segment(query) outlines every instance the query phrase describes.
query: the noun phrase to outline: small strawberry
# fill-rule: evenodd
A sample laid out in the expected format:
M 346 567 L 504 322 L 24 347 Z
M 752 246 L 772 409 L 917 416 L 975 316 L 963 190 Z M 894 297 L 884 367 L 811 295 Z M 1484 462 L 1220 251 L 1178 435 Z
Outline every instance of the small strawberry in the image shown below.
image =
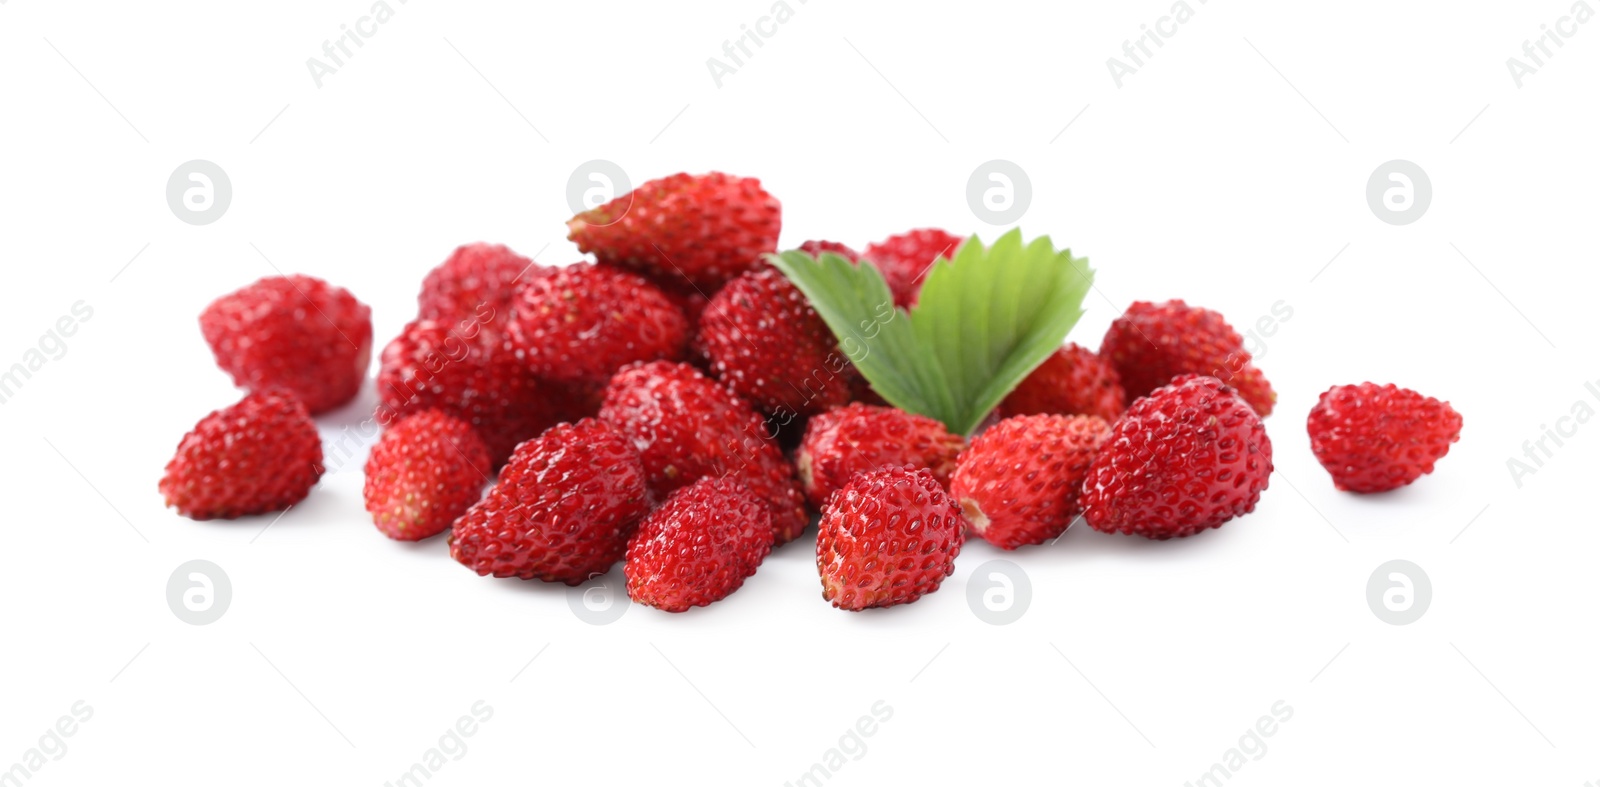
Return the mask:
M 721 382 L 765 412 L 807 415 L 823 412 L 850 401 L 857 372 L 835 335 L 794 284 L 775 268 L 765 267 L 738 277 L 713 296 L 700 319 L 695 345 L 708 358 L 711 371 Z
M 1272 473 L 1272 446 L 1260 418 L 1243 399 L 1216 378 L 1188 374 L 1134 402 L 1112 427 L 1111 433 L 1091 466 L 1081 494 L 1085 519 L 1095 530 L 1141 535 L 1158 540 L 1193 535 L 1253 510 Z
M 269 390 L 249 393 L 240 402 L 207 415 L 182 439 L 158 486 L 166 504 L 192 520 L 227 519 L 282 510 L 303 500 L 324 472 L 321 439 L 304 405 L 287 391 Z
M 1006 416 L 1041 414 L 1073 415 L 1078 414 L 1097 416 L 1109 422 L 1115 420 L 1126 408 L 1125 394 L 1116 370 L 1101 356 L 1075 343 L 1070 343 L 1051 355 L 1013 390 L 1000 405 L 1001 413 Z
M 517 254 L 506 246 L 486 243 L 474 243 L 458 247 L 446 261 L 435 268 L 425 277 L 418 299 L 418 318 L 451 324 L 464 320 L 482 319 L 486 312 L 496 324 L 508 318 L 515 286 L 524 274 L 533 275 L 533 261 Z
M 658 498 L 704 477 L 737 479 L 772 507 L 777 544 L 784 544 L 802 533 L 809 523 L 804 499 L 793 469 L 774 441 L 766 423 L 747 402 L 687 364 L 655 362 L 625 367 L 611 380 L 599 417 L 630 438 L 640 451 L 650 487 Z
M 451 557 L 479 574 L 577 584 L 606 571 L 625 555 L 628 537 L 649 509 L 649 494 L 639 456 L 626 439 L 601 421 L 586 419 L 574 424 L 561 424 L 519 446 L 490 491 L 454 523 L 450 541 Z
M 677 491 L 643 520 L 628 544 L 624 569 L 630 599 L 669 612 L 680 612 L 720 600 L 739 588 L 772 549 L 774 539 L 771 508 L 741 484 L 733 480 L 704 478 Z
M 656 279 L 683 282 L 710 294 L 757 263 L 763 254 L 775 251 L 781 223 L 780 203 L 760 187 L 760 181 L 713 172 L 705 175 L 678 174 L 648 182 L 606 204 L 584 212 L 568 221 L 569 237 L 584 253 L 593 253 L 598 261 L 646 272 Z
M 810 240 L 801 244 L 798 249 L 815 257 L 819 256 L 824 252 L 830 252 L 844 257 L 852 262 L 859 262 L 862 255 L 850 247 L 842 243 L 824 240 Z
M 937 420 L 890 407 L 853 403 L 810 418 L 795 459 L 808 500 L 820 508 L 825 504 L 833 492 L 842 487 L 856 474 L 888 466 L 909 466 L 929 469 L 941 486 L 947 486 L 965 440 L 952 434 Z
M 372 332 L 369 308 L 345 290 L 310 276 L 270 276 L 214 301 L 200 315 L 201 330 L 220 367 L 231 375 L 235 384 L 251 392 L 280 387 L 296 396 L 313 415 L 337 408 L 354 398 L 365 377 L 371 354 Z
M 1116 368 L 1128 398 L 1136 398 L 1168 384 L 1174 377 L 1185 374 L 1197 374 L 1215 377 L 1232 387 L 1263 417 L 1271 413 L 1277 395 L 1261 371 L 1253 365 L 1242 338 L 1218 312 L 1190 306 L 1181 300 L 1172 300 L 1161 304 L 1137 302 L 1113 322 L 1102 342 L 1100 353 Z
M 635 361 L 682 359 L 691 329 L 681 310 L 657 288 L 635 274 L 588 263 L 581 263 L 564 268 L 548 270 L 524 279 L 515 296 L 510 338 L 536 376 L 563 382 L 604 384 L 618 368 Z
M 944 578 L 950 575 L 964 540 L 962 518 L 957 504 L 928 470 L 886 467 L 856 475 L 830 499 L 822 514 L 817 543 L 817 562 L 825 599 L 838 608 L 852 611 L 908 603 L 937 590 Z
M 916 303 L 921 286 L 937 258 L 953 258 L 964 239 L 940 229 L 920 229 L 889 237 L 880 243 L 870 244 L 863 255 L 878 267 L 895 298 L 896 305 L 908 309 Z
M 1369 382 L 1358 385 L 1336 386 L 1323 393 L 1307 418 L 1307 427 L 1315 456 L 1332 476 L 1337 489 L 1360 493 L 1384 492 L 1407 485 L 1433 470 L 1435 462 L 1444 457 L 1459 436 L 1464 419 L 1447 403 L 1392 384 L 1380 386 Z
M 377 413 L 379 424 L 388 425 L 401 416 L 434 408 L 466 421 L 476 429 L 496 467 L 503 465 L 519 442 L 533 438 L 566 416 L 558 386 L 537 381 L 499 332 L 473 325 L 420 320 L 408 324 L 383 350 L 377 383 L 380 405 Z
M 370 453 L 365 467 L 364 502 L 378 529 L 391 538 L 404 541 L 419 541 L 444 531 L 480 497 L 481 489 L 488 483 L 492 465 L 486 448 L 474 429 L 464 421 L 437 410 L 426 410 L 404 417 L 386 429 Z
M 1042 414 L 1007 418 L 981 434 L 962 455 L 949 485 L 974 533 L 1002 549 L 1012 550 L 1021 546 L 1041 544 L 1061 536 L 1081 511 L 1078 496 L 1096 453 L 1110 434 L 1110 427 L 1099 416 Z

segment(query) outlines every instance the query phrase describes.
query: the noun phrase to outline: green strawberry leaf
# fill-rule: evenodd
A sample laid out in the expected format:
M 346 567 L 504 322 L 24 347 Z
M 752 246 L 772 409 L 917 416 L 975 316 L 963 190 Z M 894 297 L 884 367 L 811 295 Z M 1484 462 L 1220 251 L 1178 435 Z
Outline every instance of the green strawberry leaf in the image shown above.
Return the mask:
M 910 314 L 894 308 L 889 288 L 873 265 L 854 265 L 841 256 L 825 252 L 819 260 L 797 250 L 767 257 L 803 292 L 839 339 L 842 348 L 878 393 L 894 406 L 939 420 L 955 434 L 969 435 L 1012 389 L 1059 347 L 1083 313 L 1082 302 L 1092 284 L 1093 273 L 1085 259 L 1072 257 L 1069 250 L 1057 250 L 1047 236 L 1025 244 L 1015 229 L 987 248 L 975 236 L 962 244 L 953 259 L 936 261 Z

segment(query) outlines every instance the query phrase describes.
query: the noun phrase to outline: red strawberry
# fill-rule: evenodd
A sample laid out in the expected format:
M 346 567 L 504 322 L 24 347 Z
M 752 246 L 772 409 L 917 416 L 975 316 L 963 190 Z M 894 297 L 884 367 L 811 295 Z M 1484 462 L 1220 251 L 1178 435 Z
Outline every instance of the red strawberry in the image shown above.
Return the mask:
M 387 429 L 369 454 L 365 469 L 364 502 L 378 529 L 393 540 L 419 541 L 444 531 L 480 497 L 482 487 L 488 483 L 492 465 L 486 448 L 474 429 L 466 422 L 437 410 L 426 410 L 404 417 Z
M 764 267 L 733 280 L 713 297 L 700 319 L 695 345 L 709 360 L 711 370 L 721 382 L 765 412 L 807 415 L 823 412 L 851 401 L 853 381 L 859 375 L 835 336 L 797 287 L 775 268 Z
M 619 372 L 609 384 L 599 416 L 631 439 L 640 452 L 651 488 L 659 499 L 674 490 L 705 477 L 727 477 L 739 481 L 772 506 L 777 544 L 784 544 L 802 533 L 808 524 L 804 500 L 792 467 L 777 446 L 764 420 L 744 400 L 688 365 L 655 362 L 630 366 Z
M 733 480 L 704 478 L 676 492 L 644 519 L 628 544 L 624 569 L 630 599 L 669 612 L 680 612 L 717 601 L 737 590 L 772 550 L 774 537 L 770 507 L 741 484 Z
M 1052 354 L 1011 392 L 1000 405 L 1001 414 L 1008 416 L 1038 414 L 1095 415 L 1109 422 L 1119 417 L 1126 407 L 1125 394 L 1116 370 L 1101 356 L 1073 342 Z
M 158 486 L 166 504 L 192 520 L 226 519 L 287 509 L 305 498 L 324 472 L 321 439 L 304 405 L 286 391 L 271 390 L 248 393 L 240 402 L 207 415 L 182 439 Z
M 325 412 L 347 403 L 356 395 L 365 377 L 371 354 L 372 332 L 369 308 L 345 290 L 310 276 L 270 276 L 212 302 L 199 317 L 202 332 L 220 367 L 231 375 L 236 385 L 253 392 L 279 387 L 298 397 L 312 415 Z
M 958 505 L 927 469 L 912 470 L 899 467 L 887 467 L 859 474 L 833 495 L 822 516 L 817 543 L 817 561 L 825 599 L 836 607 L 852 611 L 908 603 L 937 590 L 943 579 L 952 573 L 965 536 Z
M 823 252 L 831 252 L 844 257 L 852 262 L 858 262 L 862 256 L 852 248 L 842 243 L 824 240 L 810 240 L 801 244 L 798 249 L 809 254 L 814 257 L 820 256 Z
M 570 383 L 605 383 L 618 368 L 634 361 L 681 360 L 688 341 L 690 327 L 681 310 L 658 289 L 637 275 L 584 262 L 564 268 L 545 271 L 526 279 L 516 292 L 510 334 L 513 344 L 522 352 L 529 367 L 540 377 Z
M 586 418 L 575 424 L 559 424 L 536 438 L 520 445 L 488 494 L 454 523 L 450 544 L 452 558 L 480 574 L 576 584 L 605 572 L 625 555 L 628 537 L 649 509 L 649 493 L 638 454 L 625 438 L 602 422 Z
M 1240 396 L 1215 378 L 1190 374 L 1135 401 L 1112 427 L 1111 434 L 1091 465 L 1081 500 L 1086 521 L 1098 531 L 1141 535 L 1157 540 L 1192 535 L 1253 510 L 1272 473 L 1272 446 L 1260 418 Z
M 447 260 L 432 270 L 425 278 L 418 298 L 419 318 L 452 324 L 459 321 L 477 319 L 501 323 L 508 316 L 516 283 L 526 273 L 532 276 L 533 261 L 517 254 L 506 246 L 483 243 L 474 243 L 458 247 Z
M 1197 374 L 1215 377 L 1232 387 L 1263 417 L 1271 414 L 1276 395 L 1261 371 L 1252 365 L 1250 352 L 1245 349 L 1242 337 L 1215 311 L 1189 306 L 1180 299 L 1159 304 L 1136 302 L 1111 325 L 1099 351 L 1116 369 L 1128 397 L 1137 398 L 1169 383 L 1174 377 L 1185 374 Z
M 434 408 L 468 422 L 477 430 L 496 468 L 506 461 L 518 443 L 533 438 L 565 416 L 557 387 L 537 381 L 498 332 L 468 324 L 452 328 L 450 323 L 421 320 L 410 323 L 383 351 L 377 385 L 380 403 L 378 421 L 385 425 L 406 414 Z
M 780 203 L 760 187 L 760 181 L 713 172 L 705 175 L 678 174 L 648 182 L 606 204 L 584 212 L 568 221 L 569 237 L 584 253 L 593 253 L 600 262 L 640 270 L 658 279 L 683 282 L 710 294 L 756 264 L 763 254 L 775 251 L 781 223 Z
M 1112 430 L 1099 416 L 1042 414 L 1007 418 L 981 434 L 961 456 L 951 480 L 951 493 L 959 502 L 973 532 L 993 544 L 1007 550 L 1044 543 L 1061 535 L 1080 513 L 1078 497 L 1092 461 Z
M 940 257 L 951 258 L 965 239 L 939 229 L 920 229 L 889 237 L 880 243 L 870 244 L 863 255 L 875 264 L 883 275 L 895 299 L 896 305 L 908 309 L 915 304 L 922 284 L 936 259 Z
M 853 403 L 811 418 L 795 459 L 808 500 L 820 508 L 825 504 L 833 492 L 842 487 L 856 474 L 888 466 L 908 466 L 929 469 L 941 486 L 947 486 L 965 440 L 951 433 L 937 420 L 890 407 Z
M 1435 462 L 1447 455 L 1450 445 L 1458 440 L 1464 419 L 1447 403 L 1392 384 L 1381 386 L 1369 382 L 1358 385 L 1336 386 L 1323 393 L 1306 420 L 1314 454 L 1332 476 L 1337 489 L 1361 493 L 1383 492 L 1410 484 L 1421 476 L 1432 472 Z

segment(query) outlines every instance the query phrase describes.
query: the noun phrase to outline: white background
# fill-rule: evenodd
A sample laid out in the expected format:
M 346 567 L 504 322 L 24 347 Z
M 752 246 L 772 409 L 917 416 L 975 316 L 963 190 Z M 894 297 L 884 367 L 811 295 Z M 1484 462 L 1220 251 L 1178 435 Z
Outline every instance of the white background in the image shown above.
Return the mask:
M 1518 88 L 1504 63 L 1570 7 L 1568 2 L 1295 4 L 1210 0 L 1119 88 L 1105 62 L 1171 8 L 1166 1 L 1087 5 L 794 2 L 794 16 L 718 88 L 705 61 L 770 10 L 767 1 L 575 4 L 406 3 L 319 89 L 304 62 L 370 9 L 367 2 L 61 4 L 14 0 L 0 4 L 1 366 L 16 363 L 80 299 L 94 315 L 0 410 L 7 535 L 0 550 L 0 768 L 10 768 L 79 699 L 95 713 L 28 784 L 372 784 L 398 779 L 479 699 L 495 714 L 429 782 L 781 784 L 800 778 L 880 699 L 894 710 L 827 784 L 1183 784 L 1204 775 L 1280 699 L 1295 713 L 1228 784 L 1579 784 L 1600 778 L 1593 483 L 1600 425 L 1584 425 L 1518 488 L 1505 463 L 1573 407 L 1600 373 L 1592 348 L 1599 23 L 1588 23 Z M 895 610 L 850 615 L 824 604 L 807 544 L 783 547 L 729 600 L 680 616 L 636 606 L 608 627 L 579 621 L 563 587 L 479 578 L 447 558 L 443 538 L 412 546 L 381 538 L 360 507 L 361 456 L 342 464 L 282 520 L 194 523 L 163 509 L 155 484 L 178 439 L 205 413 L 238 397 L 201 340 L 195 318 L 210 299 L 278 270 L 324 276 L 372 304 L 379 347 L 412 315 L 420 277 L 463 241 L 501 241 L 548 264 L 568 263 L 566 180 L 582 161 L 614 160 L 638 182 L 682 170 L 756 175 L 784 203 L 784 245 L 820 236 L 857 245 L 920 225 L 997 236 L 967 205 L 965 182 L 978 164 L 999 157 L 1023 167 L 1034 195 L 1019 225 L 1087 254 L 1100 276 L 1073 339 L 1092 346 L 1130 300 L 1180 297 L 1221 311 L 1244 331 L 1281 300 L 1293 312 L 1257 350 L 1281 398 L 1269 424 L 1278 470 L 1256 513 L 1189 540 L 1159 543 L 1074 529 L 1057 544 L 1008 555 L 1032 578 L 1032 605 L 1009 627 L 982 623 L 965 599 L 974 569 L 1000 552 L 972 543 L 939 593 Z M 1392 495 L 1341 495 L 1309 453 L 1303 417 L 1325 387 L 1366 380 L 1399 383 L 1451 401 L 1466 419 L 1462 438 L 1432 476 Z M 1364 198 L 1368 175 L 1391 158 L 1413 160 L 1432 177 L 1432 207 L 1408 227 L 1380 223 Z M 164 587 L 175 566 L 202 557 L 232 577 L 233 604 L 216 624 L 190 627 L 168 610 Z M 191 158 L 217 162 L 234 186 L 229 212 L 208 227 L 177 221 L 164 198 L 168 175 Z M 1433 605 L 1416 624 L 1391 627 L 1367 608 L 1368 575 L 1395 557 L 1414 561 L 1432 578 Z M 373 405 L 370 393 L 321 423 L 330 439 Z

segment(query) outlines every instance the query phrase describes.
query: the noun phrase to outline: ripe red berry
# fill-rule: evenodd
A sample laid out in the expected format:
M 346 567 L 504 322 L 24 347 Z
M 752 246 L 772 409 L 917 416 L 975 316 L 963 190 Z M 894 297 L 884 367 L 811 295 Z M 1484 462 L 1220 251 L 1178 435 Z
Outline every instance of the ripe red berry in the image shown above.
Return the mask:
M 908 309 L 916 303 L 921 286 L 936 259 L 940 257 L 951 258 L 965 239 L 942 230 L 929 228 L 915 230 L 890 237 L 879 243 L 869 244 L 863 256 L 878 266 L 895 298 L 896 305 Z
M 627 540 L 649 508 L 650 499 L 638 453 L 627 440 L 603 422 L 587 418 L 575 424 L 561 424 L 520 445 L 487 495 L 455 522 L 450 539 L 451 557 L 479 574 L 577 584 L 606 571 L 625 555 Z
M 1111 434 L 1092 463 L 1081 498 L 1086 522 L 1099 531 L 1142 535 L 1155 540 L 1186 536 L 1217 526 L 1253 510 L 1272 473 L 1272 446 L 1260 418 L 1239 395 L 1213 377 L 1188 375 L 1135 401 L 1112 427 Z
M 377 388 L 381 404 L 378 411 L 378 423 L 385 425 L 406 414 L 435 408 L 465 421 L 477 430 L 496 468 L 505 462 L 519 442 L 533 438 L 565 416 L 556 387 L 537 380 L 501 335 L 487 328 L 418 319 L 408 325 L 382 352 Z
M 1101 356 L 1075 343 L 1071 343 L 1052 354 L 1011 392 L 1000 405 L 1001 414 L 1007 416 L 1042 414 L 1074 415 L 1079 414 L 1097 416 L 1109 422 L 1115 420 L 1126 409 L 1126 397 L 1116 370 Z
M 834 492 L 844 486 L 854 475 L 886 466 L 908 466 L 929 469 L 941 486 L 947 486 L 964 441 L 960 436 L 952 434 L 937 420 L 891 407 L 854 403 L 810 418 L 795 459 L 807 498 L 820 509 Z
M 712 373 L 729 388 L 765 412 L 805 415 L 823 412 L 850 401 L 857 372 L 835 335 L 795 285 L 775 268 L 765 267 L 738 277 L 713 296 L 700 319 L 695 345 L 707 357 Z
M 432 270 L 425 278 L 418 299 L 418 318 L 438 321 L 451 325 L 463 320 L 483 320 L 486 313 L 490 323 L 501 324 L 508 318 L 515 287 L 520 277 L 533 274 L 533 261 L 517 254 L 506 246 L 486 243 L 472 243 L 457 248 L 448 259 Z
M 599 262 L 640 270 L 659 280 L 682 282 L 710 294 L 760 261 L 762 255 L 775 251 L 781 223 L 780 203 L 760 187 L 760 181 L 715 172 L 703 175 L 678 174 L 648 182 L 602 206 L 580 213 L 568 222 L 569 237 L 584 253 L 593 253 Z
M 1251 363 L 1252 355 L 1244 346 L 1243 339 L 1218 312 L 1190 306 L 1181 300 L 1172 300 L 1161 304 L 1137 302 L 1113 322 L 1102 342 L 1100 353 L 1116 368 L 1129 399 L 1146 395 L 1180 375 L 1195 374 L 1216 377 L 1233 388 L 1264 418 L 1272 412 L 1276 394 L 1262 372 Z
M 809 523 L 804 501 L 794 470 L 775 443 L 765 421 L 747 402 L 687 364 L 655 362 L 630 366 L 619 372 L 608 386 L 599 416 L 631 439 L 641 453 L 649 484 L 659 500 L 679 488 L 706 477 L 738 480 L 772 507 L 777 543 L 781 545 L 801 534 Z
M 1380 386 L 1369 382 L 1358 385 L 1336 386 L 1323 393 L 1307 418 L 1307 427 L 1315 456 L 1332 476 L 1337 489 L 1361 493 L 1383 492 L 1407 485 L 1433 470 L 1434 463 L 1446 455 L 1451 444 L 1457 441 L 1464 420 L 1448 403 L 1391 384 Z
M 825 252 L 830 252 L 844 257 L 852 262 L 858 262 L 862 255 L 850 247 L 842 243 L 824 240 L 808 240 L 801 244 L 798 249 L 816 258 Z
M 286 509 L 304 499 L 324 472 L 321 439 L 305 407 L 287 391 L 269 390 L 249 393 L 238 403 L 208 414 L 182 439 L 158 486 L 166 504 L 192 520 L 228 519 Z
M 1096 454 L 1112 430 L 1099 416 L 1043 414 L 1008 418 L 982 433 L 961 456 L 951 481 L 951 494 L 957 499 L 973 532 L 996 546 L 1009 550 L 1058 538 L 1080 513 L 1079 494 Z
M 838 608 L 852 611 L 908 603 L 937 590 L 943 579 L 951 574 L 964 539 L 964 527 L 956 502 L 927 469 L 912 470 L 900 467 L 887 467 L 857 475 L 833 495 L 822 514 L 817 543 L 817 562 L 825 599 Z
M 423 540 L 444 531 L 479 498 L 492 470 L 489 453 L 473 428 L 464 421 L 437 410 L 425 410 L 405 417 L 390 426 L 372 449 L 365 467 L 364 502 L 378 529 L 392 539 L 407 541 Z
M 634 361 L 681 360 L 688 342 L 690 327 L 681 310 L 657 288 L 635 274 L 587 263 L 581 263 L 564 268 L 544 271 L 525 279 L 515 296 L 510 334 L 512 341 L 536 376 L 563 382 L 604 384 L 618 368 Z
M 643 520 L 628 544 L 624 569 L 630 599 L 669 612 L 681 612 L 718 601 L 738 589 L 772 549 L 774 537 L 770 507 L 741 484 L 733 480 L 704 478 L 675 492 Z
M 372 332 L 369 308 L 345 290 L 310 276 L 270 276 L 212 302 L 199 317 L 202 332 L 220 367 L 231 375 L 236 385 L 253 392 L 280 387 L 298 398 L 312 415 L 325 412 L 347 403 L 356 395 L 365 377 L 371 354 Z

